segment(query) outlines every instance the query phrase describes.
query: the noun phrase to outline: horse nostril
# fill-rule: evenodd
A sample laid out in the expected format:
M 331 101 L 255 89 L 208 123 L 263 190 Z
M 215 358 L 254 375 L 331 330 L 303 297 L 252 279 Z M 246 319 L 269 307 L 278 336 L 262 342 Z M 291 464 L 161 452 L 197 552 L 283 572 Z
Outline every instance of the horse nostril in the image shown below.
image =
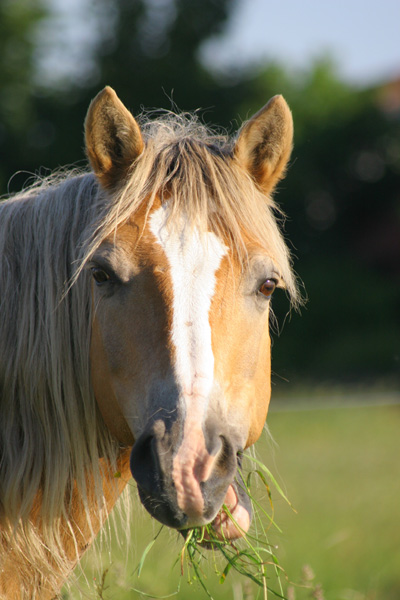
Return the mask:
M 154 485 L 155 474 L 159 469 L 157 453 L 155 452 L 153 443 L 154 439 L 153 435 L 141 436 L 134 445 L 131 453 L 130 462 L 130 468 L 132 475 L 140 487 L 147 491 L 149 491 Z
M 186 515 L 176 506 L 176 494 L 170 474 L 172 470 L 172 453 L 165 450 L 167 440 L 160 437 L 161 427 L 151 427 L 139 437 L 132 449 L 130 460 L 130 467 L 132 475 L 137 482 L 139 495 L 144 506 L 150 514 L 161 522 L 171 527 L 180 528 L 184 526 L 187 520 Z
M 225 462 L 229 455 L 230 446 L 225 436 L 221 435 L 220 434 L 219 438 L 221 441 L 221 447 L 219 455 L 219 462 Z
M 232 445 L 224 435 L 220 435 L 219 438 L 221 441 L 221 448 L 217 459 L 215 468 L 216 472 L 222 476 L 232 472 L 236 467 L 236 455 L 234 449 Z

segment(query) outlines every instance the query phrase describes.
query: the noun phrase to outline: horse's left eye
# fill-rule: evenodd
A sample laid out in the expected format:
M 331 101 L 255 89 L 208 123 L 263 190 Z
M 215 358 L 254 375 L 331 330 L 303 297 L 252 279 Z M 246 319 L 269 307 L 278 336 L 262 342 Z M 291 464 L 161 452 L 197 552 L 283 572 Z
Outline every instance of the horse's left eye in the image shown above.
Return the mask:
M 260 293 L 267 298 L 271 297 L 277 285 L 277 284 L 276 280 L 272 279 L 266 279 L 259 288 L 258 291 Z
M 103 269 L 99 267 L 93 267 L 91 270 L 92 275 L 96 283 L 100 285 L 105 283 L 110 280 L 110 277 L 108 273 Z

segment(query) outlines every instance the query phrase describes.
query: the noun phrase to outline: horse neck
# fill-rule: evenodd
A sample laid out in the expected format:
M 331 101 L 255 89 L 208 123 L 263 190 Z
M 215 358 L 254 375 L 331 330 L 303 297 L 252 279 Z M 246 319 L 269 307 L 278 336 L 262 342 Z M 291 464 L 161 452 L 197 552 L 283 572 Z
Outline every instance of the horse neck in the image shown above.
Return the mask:
M 116 462 L 116 467 L 112 468 L 108 460 L 104 458 L 100 459 L 100 468 L 102 475 L 102 484 L 104 505 L 102 510 L 96 510 L 95 491 L 94 485 L 89 478 L 88 485 L 88 502 L 90 515 L 90 522 L 88 521 L 82 497 L 78 490 L 74 487 L 71 503 L 70 524 L 73 530 L 73 534 L 68 531 L 65 540 L 65 549 L 68 557 L 72 560 L 77 560 L 76 545 L 78 543 L 79 553 L 79 559 L 92 542 L 94 538 L 102 527 L 105 521 L 128 482 L 131 477 L 129 462 L 130 458 L 131 448 L 127 448 L 121 452 Z M 92 506 L 94 510 L 90 510 Z
M 88 477 L 88 488 L 87 492 L 90 521 L 88 519 L 82 496 L 75 485 L 73 490 L 70 505 L 70 512 L 68 521 L 63 528 L 63 548 L 70 573 L 72 571 L 103 525 L 105 521 L 125 487 L 131 477 L 129 463 L 131 448 L 121 452 L 116 464 L 116 470 L 112 468 L 106 459 L 100 459 L 101 465 L 104 506 L 102 511 L 96 511 L 94 483 L 92 485 Z M 24 600 L 28 598 L 44 600 L 50 600 L 54 597 L 65 582 L 65 572 L 55 573 L 58 583 L 56 588 L 47 586 L 45 579 L 40 571 L 33 562 L 32 557 L 26 556 L 21 557 L 20 550 L 7 547 L 1 542 L 0 551 L 3 556 L 7 555 L 0 572 L 0 600 Z M 39 496 L 31 514 L 31 523 L 39 528 L 40 501 Z

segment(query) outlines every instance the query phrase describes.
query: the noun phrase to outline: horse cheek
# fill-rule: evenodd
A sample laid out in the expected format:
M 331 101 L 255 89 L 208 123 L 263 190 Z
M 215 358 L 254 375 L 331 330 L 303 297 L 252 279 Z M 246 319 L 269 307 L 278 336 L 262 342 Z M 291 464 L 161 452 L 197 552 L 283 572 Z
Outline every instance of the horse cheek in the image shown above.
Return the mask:
M 99 324 L 96 319 L 93 321 L 90 352 L 91 376 L 92 385 L 97 404 L 106 425 L 112 434 L 117 438 L 120 443 L 128 446 L 132 446 L 134 442 L 134 437 L 124 417 L 114 392 L 112 384 L 112 379 L 108 362 L 104 348 L 103 340 Z
M 249 419 L 249 425 L 246 444 L 246 448 L 254 444 L 258 439 L 263 431 L 267 416 L 271 394 L 271 346 L 268 323 L 268 318 L 261 329 L 255 327 L 252 335 L 248 342 L 248 351 L 251 352 L 251 359 L 252 365 L 251 372 L 251 376 L 248 380 L 249 385 L 243 389 L 243 395 L 242 402 Z
M 252 415 L 246 447 L 253 445 L 259 438 L 263 430 L 267 416 L 271 394 L 271 365 L 270 340 L 269 335 L 263 341 L 263 346 L 260 352 L 257 368 L 254 380 L 254 388 L 252 397 L 248 399 L 249 403 L 249 411 Z

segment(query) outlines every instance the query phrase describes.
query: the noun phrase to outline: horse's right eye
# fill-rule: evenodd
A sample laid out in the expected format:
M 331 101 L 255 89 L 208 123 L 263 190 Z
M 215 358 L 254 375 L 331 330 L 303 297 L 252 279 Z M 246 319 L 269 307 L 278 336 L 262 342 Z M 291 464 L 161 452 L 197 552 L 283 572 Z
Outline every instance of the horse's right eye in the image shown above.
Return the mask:
M 96 283 L 96 284 L 100 285 L 105 283 L 110 280 L 110 275 L 103 269 L 99 267 L 93 267 L 91 270 L 92 275 Z

